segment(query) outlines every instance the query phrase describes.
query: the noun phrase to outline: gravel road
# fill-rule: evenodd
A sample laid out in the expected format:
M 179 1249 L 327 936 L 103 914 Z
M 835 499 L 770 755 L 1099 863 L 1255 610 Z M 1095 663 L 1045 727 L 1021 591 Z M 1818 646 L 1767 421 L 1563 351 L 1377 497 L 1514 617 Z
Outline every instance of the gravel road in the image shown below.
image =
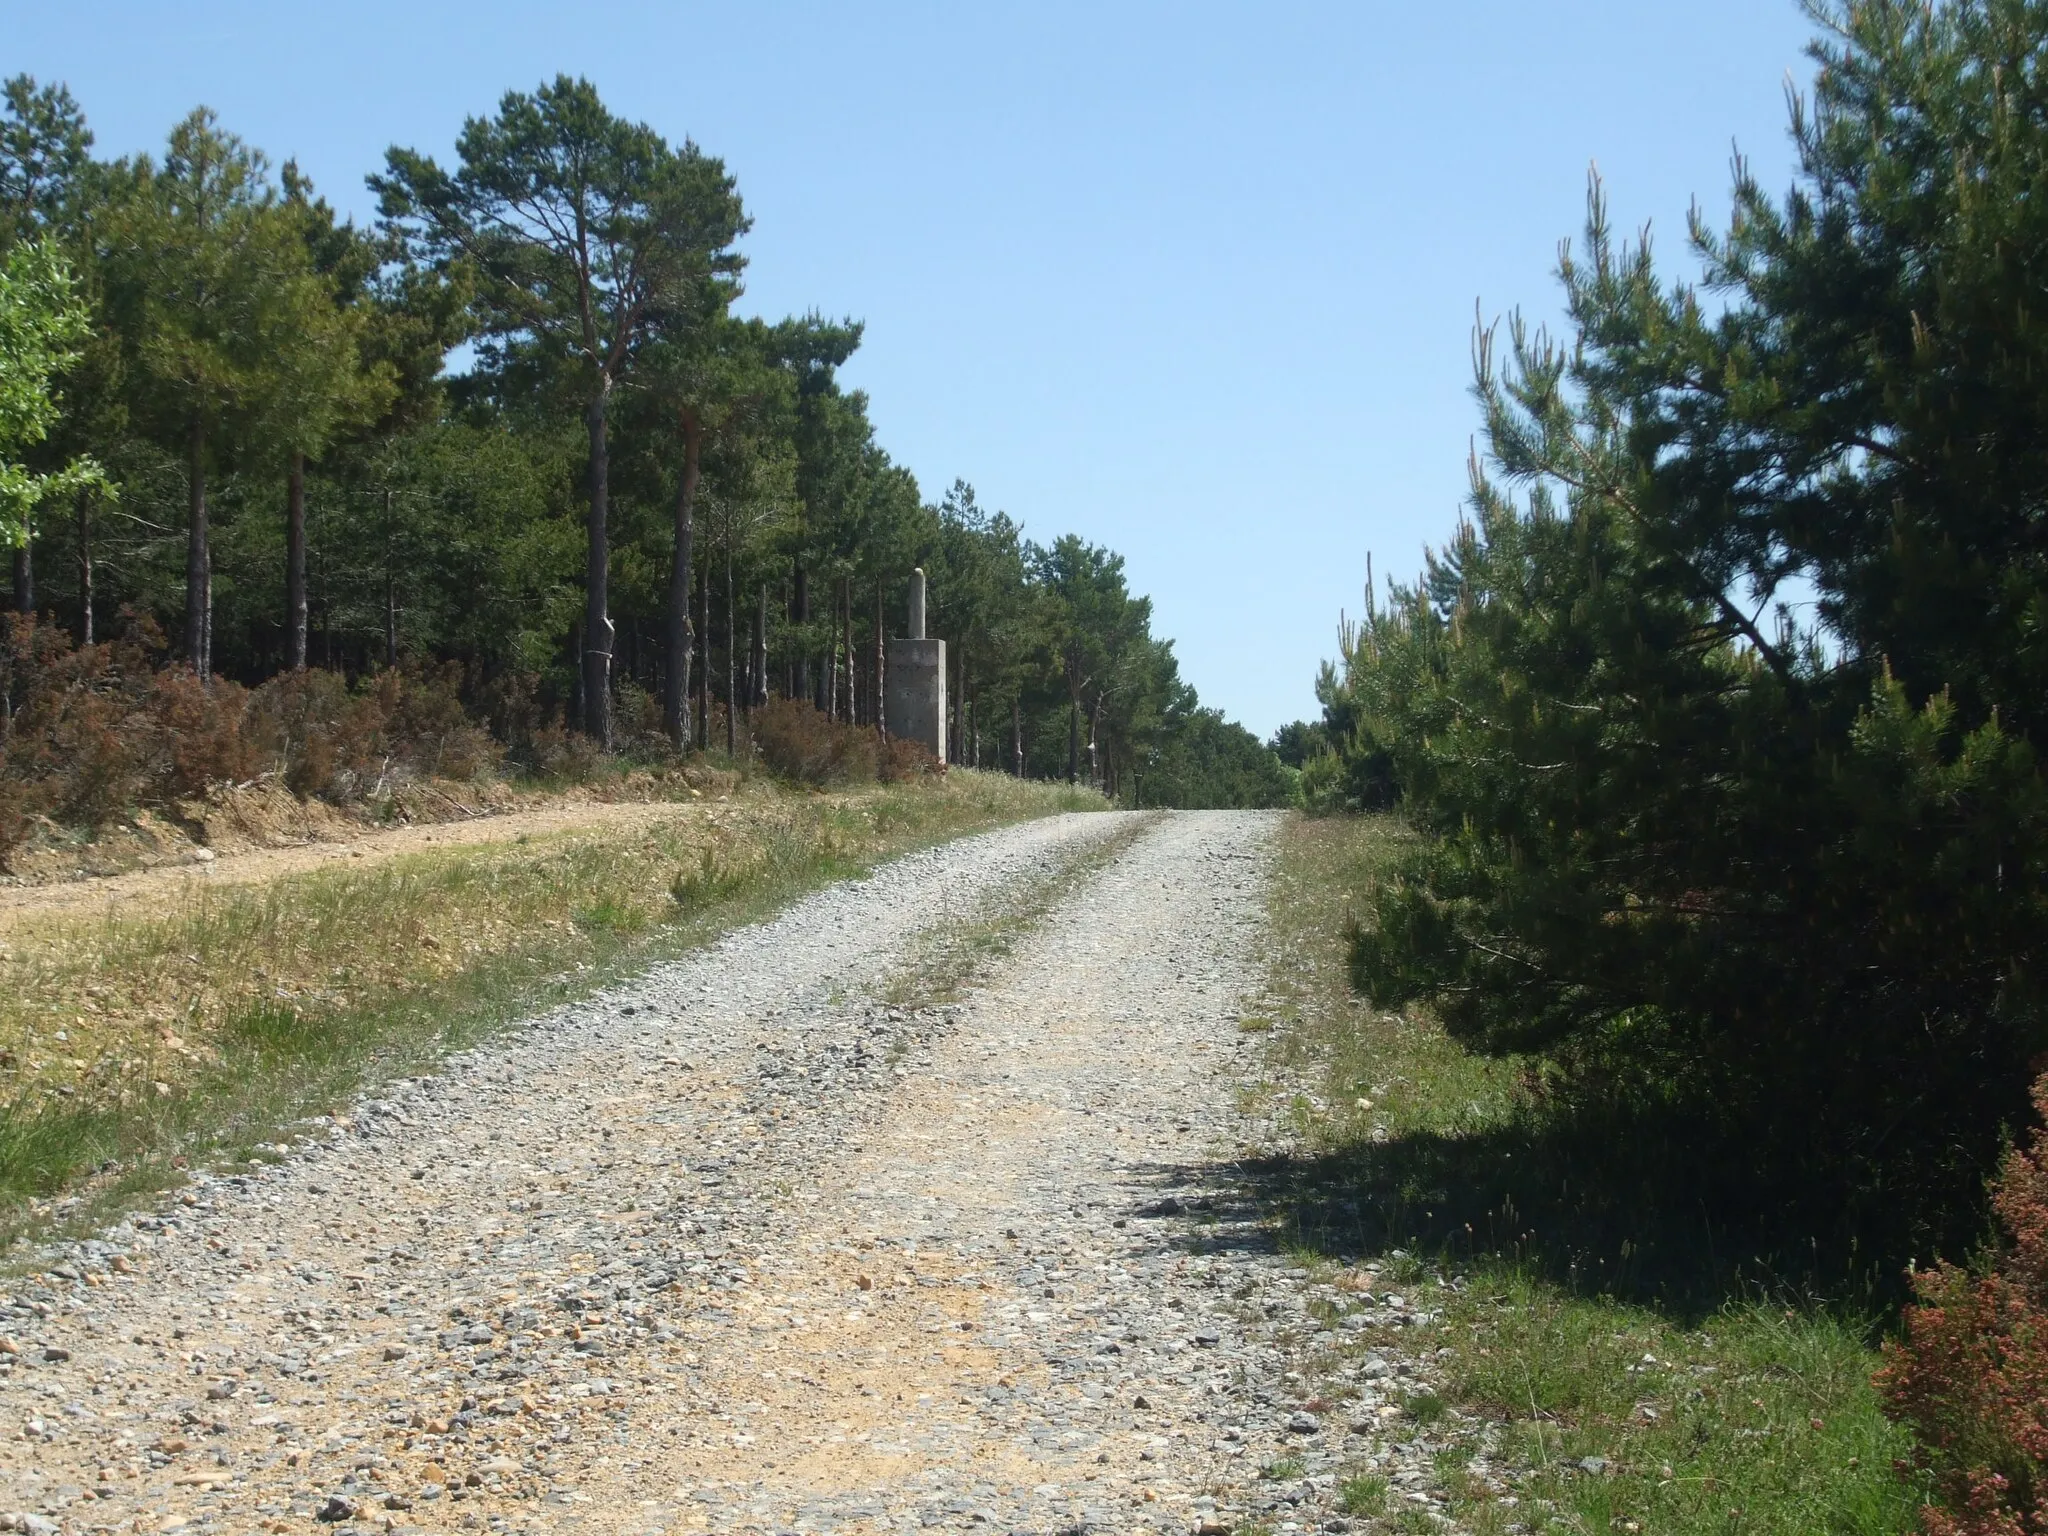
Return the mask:
M 457 1060 L 301 1137 L 272 1165 L 198 1181 L 174 1202 L 55 1255 L 0 1310 L 0 1526 L 32 1530 L 819 1531 L 1225 1531 L 1254 1514 L 1281 1530 L 1347 1527 L 1333 1505 L 1337 1467 L 1373 1464 L 1403 1489 L 1428 1451 L 1379 1433 L 1412 1362 L 1352 1362 L 1341 1403 L 1315 1397 L 1346 1313 L 1409 1304 L 1340 1290 L 1275 1256 L 1230 1179 L 1247 1130 L 1233 1088 L 1260 1069 L 1256 1041 L 1235 1026 L 1262 983 L 1259 931 L 1273 819 L 1257 812 L 1153 815 L 955 1006 L 912 1012 L 875 1001 L 935 921 L 978 911 L 1100 847 L 1128 818 L 1099 814 L 1028 823 L 906 858 Z

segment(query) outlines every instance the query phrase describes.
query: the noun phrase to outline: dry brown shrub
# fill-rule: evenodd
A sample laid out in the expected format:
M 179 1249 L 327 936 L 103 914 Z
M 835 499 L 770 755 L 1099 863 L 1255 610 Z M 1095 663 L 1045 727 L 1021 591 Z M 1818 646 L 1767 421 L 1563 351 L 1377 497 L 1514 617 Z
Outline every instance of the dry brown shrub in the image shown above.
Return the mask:
M 889 737 L 878 754 L 877 776 L 884 783 L 907 782 L 943 776 L 947 766 L 921 742 L 899 737 Z
M 1924 1508 L 1921 1521 L 1928 1536 L 2035 1536 L 2048 1531 L 2048 1076 L 2033 1086 L 2038 1122 L 2027 1146 L 2010 1151 L 1992 1199 L 2005 1239 L 1987 1270 L 1976 1271 L 1945 1263 L 1913 1274 L 1916 1304 L 1906 1310 L 1904 1339 L 1885 1345 L 1885 1365 L 1875 1379 L 1890 1415 L 1911 1425 L 1918 1441 L 1918 1470 L 1932 1472 L 1941 1506 Z
M 835 723 L 804 701 L 776 699 L 754 711 L 749 725 L 757 750 L 770 771 L 786 779 L 821 787 L 874 781 L 877 773 L 877 747 L 874 733 L 866 728 Z
M 41 819 L 93 828 L 143 805 L 200 799 L 222 784 L 244 784 L 274 773 L 294 794 L 345 803 L 363 796 L 392 775 L 468 779 L 499 759 L 499 748 L 464 708 L 459 665 L 381 673 L 352 689 L 338 674 L 315 670 L 280 675 L 253 692 L 224 679 L 202 680 L 182 664 L 167 659 L 161 634 L 146 620 L 125 614 L 118 640 L 76 649 L 60 629 L 11 614 L 0 625 L 0 864 Z

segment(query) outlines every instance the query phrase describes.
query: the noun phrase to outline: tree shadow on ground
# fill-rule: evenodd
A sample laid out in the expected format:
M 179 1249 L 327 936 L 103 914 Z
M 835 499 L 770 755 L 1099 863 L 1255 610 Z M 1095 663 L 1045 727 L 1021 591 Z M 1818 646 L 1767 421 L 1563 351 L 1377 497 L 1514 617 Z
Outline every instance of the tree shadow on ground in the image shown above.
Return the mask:
M 1456 1265 L 1500 1260 L 1570 1291 L 1644 1305 L 1684 1322 L 1699 1321 L 1733 1301 L 1796 1300 L 1870 1318 L 1891 1311 L 1902 1289 L 1903 1261 L 1888 1257 L 1901 1235 L 1875 1224 L 1884 1240 L 1872 1247 L 1872 1213 L 1819 1185 L 1777 1179 L 1753 1157 L 1672 1124 L 1529 1114 L 1507 1123 L 1459 1133 L 1417 1131 L 1324 1151 L 1253 1158 L 1211 1171 L 1210 1180 L 1235 1185 L 1288 1246 L 1332 1259 L 1382 1259 L 1395 1251 Z

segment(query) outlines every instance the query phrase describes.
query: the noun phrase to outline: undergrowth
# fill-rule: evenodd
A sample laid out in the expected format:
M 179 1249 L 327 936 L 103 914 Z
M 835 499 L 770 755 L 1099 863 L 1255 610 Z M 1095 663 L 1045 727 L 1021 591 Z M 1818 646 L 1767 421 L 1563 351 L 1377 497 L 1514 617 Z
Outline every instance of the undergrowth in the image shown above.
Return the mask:
M 755 792 L 639 826 L 413 854 L 356 869 L 324 870 L 244 887 L 198 887 L 166 912 L 14 919 L 0 937 L 0 1245 L 43 1231 L 87 1225 L 128 1201 L 175 1182 L 186 1164 L 246 1157 L 294 1119 L 335 1110 L 377 1079 L 417 1070 L 545 1007 L 766 914 L 801 893 L 901 852 L 994 824 L 1103 803 L 1055 786 L 960 771 L 939 782 L 879 787 L 842 797 Z
M 1774 1285 L 1686 1210 L 1658 1209 L 1655 1189 L 1622 1150 L 1555 1133 L 1514 1064 L 1466 1055 L 1421 1011 L 1377 1014 L 1350 990 L 1344 934 L 1351 902 L 1364 899 L 1406 835 L 1391 817 L 1290 820 L 1272 888 L 1273 964 L 1259 1022 L 1272 1019 L 1270 1079 L 1256 1099 L 1291 1122 L 1297 1150 L 1253 1169 L 1304 1261 L 1359 1264 L 1405 1289 L 1427 1288 L 1433 1321 L 1425 1327 L 1346 1333 L 1340 1351 L 1433 1355 L 1437 1389 L 1449 1411 L 1431 1430 L 1460 1448 L 1440 1459 L 1439 1482 L 1459 1523 L 1476 1532 L 1893 1533 L 1916 1527 L 1921 1493 L 1894 1465 L 1912 1454 L 1907 1434 L 1886 1420 L 1870 1378 L 1877 1364 L 1869 1300 Z M 1386 1490 L 1364 1467 L 1344 1488 L 1345 1507 L 1377 1524 Z

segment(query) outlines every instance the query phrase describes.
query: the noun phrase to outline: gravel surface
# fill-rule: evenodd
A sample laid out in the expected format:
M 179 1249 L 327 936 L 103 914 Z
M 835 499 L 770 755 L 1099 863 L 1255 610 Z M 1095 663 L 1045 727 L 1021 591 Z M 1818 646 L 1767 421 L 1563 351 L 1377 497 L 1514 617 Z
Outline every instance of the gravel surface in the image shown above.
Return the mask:
M 1430 1446 L 1391 1428 L 1418 1364 L 1336 1352 L 1346 1317 L 1426 1315 L 1406 1298 L 1363 1294 L 1276 1256 L 1231 1175 L 1248 1134 L 1233 1090 L 1261 1068 L 1256 1040 L 1235 1027 L 1263 981 L 1258 941 L 1273 818 L 1260 812 L 1156 815 L 955 1007 L 910 1012 L 872 1000 L 934 921 L 988 908 L 1095 848 L 1127 818 L 1100 814 L 1033 822 L 913 856 L 460 1058 L 300 1138 L 275 1165 L 197 1182 L 173 1203 L 51 1257 L 0 1312 L 0 1529 L 61 1530 L 883 1531 L 927 1528 L 1038 1532 L 1347 1528 L 1336 1507 L 1339 1472 L 1370 1468 L 1426 1508 Z

